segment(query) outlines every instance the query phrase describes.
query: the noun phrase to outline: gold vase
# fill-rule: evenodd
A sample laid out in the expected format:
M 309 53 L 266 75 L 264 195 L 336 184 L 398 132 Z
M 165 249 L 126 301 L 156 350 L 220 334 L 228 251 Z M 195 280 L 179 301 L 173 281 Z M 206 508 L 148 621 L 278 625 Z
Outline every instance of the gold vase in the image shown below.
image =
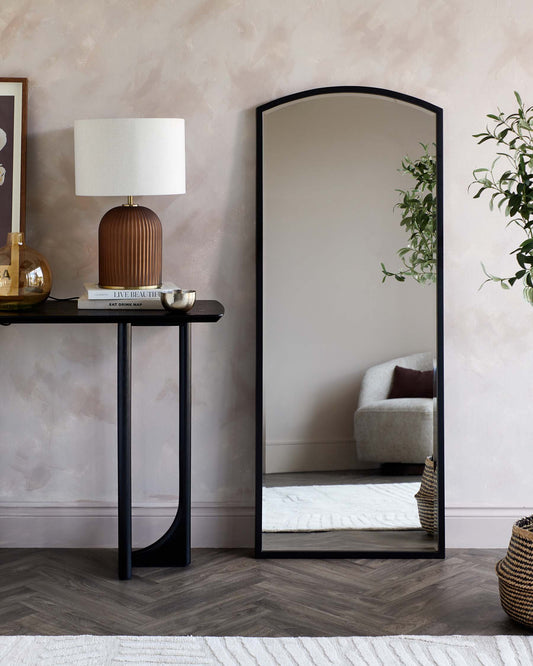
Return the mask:
M 52 274 L 48 263 L 44 257 L 35 250 L 28 247 L 25 243 L 23 233 L 13 232 L 7 235 L 7 244 L 0 249 L 0 310 L 12 310 L 27 309 L 46 299 L 50 292 L 52 284 Z

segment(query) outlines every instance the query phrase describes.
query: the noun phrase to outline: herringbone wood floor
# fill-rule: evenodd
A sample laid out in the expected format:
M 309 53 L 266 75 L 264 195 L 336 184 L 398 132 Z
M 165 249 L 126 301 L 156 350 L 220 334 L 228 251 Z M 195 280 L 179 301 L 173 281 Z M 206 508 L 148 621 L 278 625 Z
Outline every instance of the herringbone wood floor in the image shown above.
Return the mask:
M 527 629 L 510 621 L 500 607 L 494 566 L 504 551 L 486 550 L 451 550 L 443 560 L 256 560 L 249 551 L 203 549 L 193 551 L 193 563 L 185 569 L 135 569 L 132 581 L 118 581 L 115 576 L 117 552 L 110 550 L 58 550 L 4 549 L 0 552 L 0 634 L 78 634 L 300 636 L 419 634 L 527 634 Z

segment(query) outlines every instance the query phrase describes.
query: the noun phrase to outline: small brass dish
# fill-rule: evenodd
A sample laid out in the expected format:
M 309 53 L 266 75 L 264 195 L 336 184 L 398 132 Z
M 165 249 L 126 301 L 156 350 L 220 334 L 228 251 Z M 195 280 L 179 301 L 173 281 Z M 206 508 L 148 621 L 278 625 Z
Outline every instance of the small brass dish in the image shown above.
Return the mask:
M 196 299 L 196 292 L 193 290 L 188 290 L 176 289 L 174 290 L 162 291 L 160 295 L 161 301 L 165 309 L 171 312 L 175 312 L 177 311 L 186 312 L 192 308 Z

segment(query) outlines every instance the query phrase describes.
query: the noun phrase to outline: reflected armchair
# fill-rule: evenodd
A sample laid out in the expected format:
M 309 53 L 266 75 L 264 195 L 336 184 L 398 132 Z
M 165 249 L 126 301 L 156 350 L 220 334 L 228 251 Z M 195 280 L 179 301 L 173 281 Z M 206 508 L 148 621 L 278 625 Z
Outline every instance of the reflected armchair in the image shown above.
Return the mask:
M 364 375 L 360 393 L 358 407 L 354 415 L 354 434 L 358 459 L 364 462 L 423 464 L 426 457 L 433 454 L 434 427 L 433 410 L 433 398 L 398 398 L 388 399 L 395 366 L 424 371 L 433 370 L 433 355 L 430 351 L 391 360 L 368 369 Z

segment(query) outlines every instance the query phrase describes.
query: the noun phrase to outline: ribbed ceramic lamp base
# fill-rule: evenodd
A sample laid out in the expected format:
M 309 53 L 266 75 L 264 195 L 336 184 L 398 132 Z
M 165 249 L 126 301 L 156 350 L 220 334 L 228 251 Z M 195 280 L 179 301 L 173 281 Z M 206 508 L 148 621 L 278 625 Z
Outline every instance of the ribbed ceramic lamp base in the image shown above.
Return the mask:
M 99 284 L 101 288 L 128 289 L 152 288 L 160 286 L 162 277 L 162 229 L 159 217 L 147 207 L 126 205 L 113 208 L 106 213 L 100 222 L 99 231 Z

